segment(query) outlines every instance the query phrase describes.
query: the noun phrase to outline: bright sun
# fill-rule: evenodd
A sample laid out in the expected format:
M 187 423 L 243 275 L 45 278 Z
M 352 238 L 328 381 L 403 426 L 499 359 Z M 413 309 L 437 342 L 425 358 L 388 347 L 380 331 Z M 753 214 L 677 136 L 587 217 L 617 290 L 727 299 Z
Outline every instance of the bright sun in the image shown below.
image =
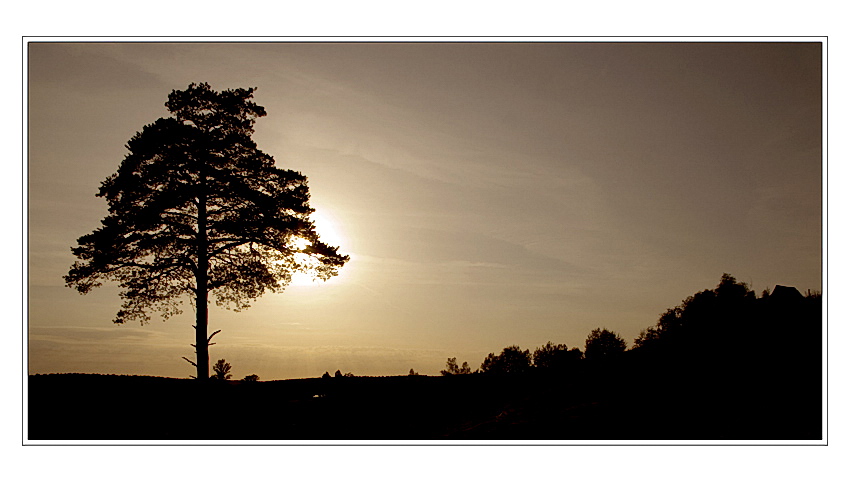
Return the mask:
M 312 219 L 316 227 L 316 231 L 319 235 L 319 238 L 325 243 L 332 246 L 342 247 L 346 244 L 344 238 L 337 227 L 338 225 L 333 218 L 327 215 L 315 214 L 314 212 Z M 296 272 L 292 275 L 292 279 L 289 286 L 319 286 L 326 283 L 331 283 L 338 280 L 339 276 L 333 277 L 327 281 L 314 280 L 309 273 Z M 346 270 L 344 268 L 340 271 L 340 275 Z

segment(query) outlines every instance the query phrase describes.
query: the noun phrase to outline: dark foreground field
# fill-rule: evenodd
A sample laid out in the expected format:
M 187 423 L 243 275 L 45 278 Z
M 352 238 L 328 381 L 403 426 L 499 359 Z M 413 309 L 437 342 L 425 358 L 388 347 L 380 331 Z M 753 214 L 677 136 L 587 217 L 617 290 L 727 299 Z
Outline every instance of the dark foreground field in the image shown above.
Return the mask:
M 738 377 L 717 379 L 699 373 L 688 379 L 669 377 L 640 378 L 636 373 L 587 370 L 567 377 L 549 374 L 530 374 L 510 376 L 467 375 L 440 377 L 413 376 L 312 379 L 259 382 L 214 382 L 203 385 L 193 380 L 132 376 L 66 374 L 29 376 L 29 440 L 444 440 L 818 440 L 822 438 L 819 381 L 804 385 L 778 377 L 758 377 L 745 373 Z

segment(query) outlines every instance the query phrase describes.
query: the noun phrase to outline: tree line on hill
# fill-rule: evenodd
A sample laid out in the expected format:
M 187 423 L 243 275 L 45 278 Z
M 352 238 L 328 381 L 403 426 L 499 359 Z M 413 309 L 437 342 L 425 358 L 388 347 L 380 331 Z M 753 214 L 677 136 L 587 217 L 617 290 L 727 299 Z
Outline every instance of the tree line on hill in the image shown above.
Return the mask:
M 619 334 L 606 328 L 593 329 L 585 340 L 584 349 L 549 342 L 531 352 L 514 345 L 503 348 L 500 354 L 489 353 L 476 371 L 472 371 L 467 362 L 458 367 L 457 358 L 449 358 L 441 374 L 445 376 L 474 374 L 503 375 L 534 372 L 541 373 L 565 372 L 588 366 L 616 366 L 622 362 L 647 362 L 661 359 L 687 361 L 690 367 L 728 368 L 732 365 L 742 366 L 769 360 L 789 368 L 788 346 L 795 343 L 792 365 L 798 368 L 804 365 L 809 373 L 820 365 L 821 327 L 821 295 L 817 292 L 802 294 L 794 288 L 776 285 L 772 293 L 765 289 L 759 297 L 747 285 L 725 272 L 714 289 L 698 292 L 662 314 L 656 324 L 641 331 L 630 350 Z

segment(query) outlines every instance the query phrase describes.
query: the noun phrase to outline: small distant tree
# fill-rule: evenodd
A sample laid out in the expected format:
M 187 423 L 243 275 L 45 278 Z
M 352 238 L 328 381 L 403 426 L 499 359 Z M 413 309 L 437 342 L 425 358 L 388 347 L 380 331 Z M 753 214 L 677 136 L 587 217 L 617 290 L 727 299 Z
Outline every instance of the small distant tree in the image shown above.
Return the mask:
M 343 375 L 345 377 L 355 377 L 354 373 L 348 372 Z
M 408 376 L 417 376 L 419 375 L 417 371 L 416 373 L 412 367 L 409 372 Z
M 340 370 L 337 370 L 334 375 L 335 378 L 342 378 L 343 376 L 343 375 Z
M 481 366 L 482 373 L 499 374 L 505 374 L 522 373 L 528 371 L 531 366 L 531 355 L 529 350 L 522 350 L 516 344 L 503 349 L 503 351 L 498 355 L 491 353 L 487 356 Z
M 714 292 L 719 298 L 740 299 L 755 299 L 755 294 L 750 288 L 749 284 L 744 282 L 739 282 L 735 277 L 728 273 L 723 273 L 720 281 Z
M 458 374 L 459 370 L 456 357 L 451 357 L 447 359 L 446 369 L 439 372 L 444 376 L 446 376 Z
M 458 366 L 456 357 L 452 357 L 447 359 L 446 368 L 445 370 L 441 370 L 441 374 L 445 376 L 453 375 L 457 375 L 470 374 L 471 372 L 468 362 L 464 361 L 461 367 Z
M 603 328 L 597 328 L 592 331 L 586 340 L 585 347 L 585 358 L 592 361 L 610 360 L 624 352 L 626 348 L 625 341 L 616 333 Z
M 330 379 L 331 377 L 331 375 L 326 371 L 322 376 L 321 378 L 324 379 Z
M 251 374 L 246 376 L 243 378 L 243 381 L 248 382 L 255 382 L 259 380 L 259 376 L 255 374 Z
M 226 359 L 220 359 L 214 364 L 213 368 L 214 374 L 212 378 L 218 380 L 225 380 L 230 379 L 232 375 L 230 373 L 232 366 L 224 360 Z

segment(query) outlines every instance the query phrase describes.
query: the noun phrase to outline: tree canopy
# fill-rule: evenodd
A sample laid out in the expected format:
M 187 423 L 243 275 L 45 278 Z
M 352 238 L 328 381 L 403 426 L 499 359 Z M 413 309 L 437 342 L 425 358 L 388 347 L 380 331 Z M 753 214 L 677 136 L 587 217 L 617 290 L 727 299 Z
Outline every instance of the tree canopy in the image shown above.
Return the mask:
M 522 350 L 518 345 L 506 346 L 498 356 L 491 352 L 483 362 L 480 369 L 482 373 L 497 374 L 511 374 L 527 372 L 531 366 L 531 355 L 528 349 Z
M 704 290 L 686 298 L 678 305 L 663 312 L 656 325 L 644 329 L 634 341 L 635 348 L 660 347 L 676 347 L 693 350 L 696 345 L 713 344 L 718 324 L 722 322 L 728 328 L 738 330 L 746 329 L 753 326 L 754 321 L 760 317 L 755 313 L 757 300 L 754 293 L 746 283 L 740 282 L 733 276 L 725 272 L 714 290 Z
M 626 347 L 624 340 L 617 334 L 604 328 L 598 328 L 591 331 L 586 340 L 584 354 L 585 358 L 592 361 L 601 360 L 610 360 L 625 351 Z
M 573 366 L 584 357 L 580 349 L 576 348 L 570 349 L 566 344 L 554 344 L 550 341 L 535 350 L 533 354 L 533 363 L 535 368 L 550 370 L 561 370 Z

